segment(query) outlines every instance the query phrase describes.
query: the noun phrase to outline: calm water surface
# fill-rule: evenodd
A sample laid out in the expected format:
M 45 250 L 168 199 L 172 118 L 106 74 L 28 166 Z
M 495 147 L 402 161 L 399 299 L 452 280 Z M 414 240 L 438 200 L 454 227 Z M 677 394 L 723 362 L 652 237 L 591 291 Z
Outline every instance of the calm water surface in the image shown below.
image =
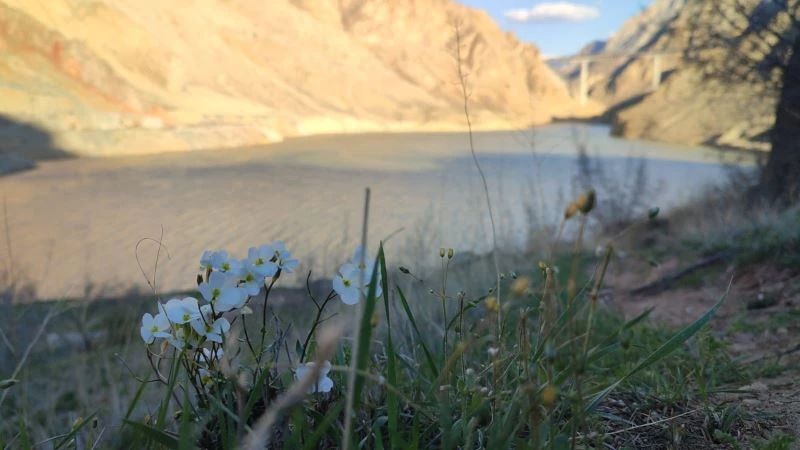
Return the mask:
M 440 246 L 479 252 L 488 249 L 491 241 L 481 180 L 470 156 L 466 134 L 425 134 L 325 136 L 298 139 L 267 147 L 110 159 L 81 159 L 43 163 L 35 170 L 0 178 L 0 192 L 6 198 L 14 271 L 36 284 L 40 298 L 81 295 L 87 282 L 112 295 L 132 286 L 148 289 L 137 261 L 135 247 L 142 238 L 159 238 L 162 232 L 165 247 L 158 264 L 156 282 L 159 291 L 191 288 L 202 250 L 223 248 L 243 256 L 247 247 L 283 238 L 308 269 L 327 277 L 359 241 L 365 186 L 373 191 L 368 236 L 373 244 L 395 233 L 387 244 L 387 253 L 396 263 L 413 267 L 435 256 Z M 722 182 L 727 173 L 718 152 L 706 149 L 611 139 L 603 126 L 558 124 L 526 132 L 476 132 L 476 150 L 489 184 L 502 245 L 518 245 L 524 242 L 531 208 L 544 222 L 554 223 L 563 208 L 563 198 L 571 195 L 576 171 L 576 135 L 589 143 L 590 154 L 599 158 L 608 172 L 620 179 L 630 178 L 630 158 L 645 158 L 648 183 L 654 191 L 651 203 L 666 209 L 695 195 L 707 185 Z M 146 240 L 139 246 L 139 260 L 151 279 L 157 246 Z

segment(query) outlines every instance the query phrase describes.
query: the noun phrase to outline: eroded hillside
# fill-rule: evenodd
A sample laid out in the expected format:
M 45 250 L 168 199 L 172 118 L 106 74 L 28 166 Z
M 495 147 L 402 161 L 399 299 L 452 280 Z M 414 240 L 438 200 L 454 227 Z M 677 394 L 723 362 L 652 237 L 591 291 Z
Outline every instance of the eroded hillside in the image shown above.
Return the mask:
M 537 49 L 502 31 L 487 14 L 458 5 L 450 0 L 270 0 L 157 1 L 153 0 L 0 0 L 0 113 L 21 126 L 0 127 L 3 149 L 34 156 L 44 152 L 34 139 L 19 130 L 34 126 L 51 134 L 53 148 L 90 155 L 111 155 L 254 145 L 299 135 L 333 132 L 446 129 L 463 129 L 464 120 L 455 54 L 458 40 L 468 81 L 473 118 L 478 128 L 511 128 L 546 122 L 557 116 L 582 114 L 563 81 L 542 62 Z

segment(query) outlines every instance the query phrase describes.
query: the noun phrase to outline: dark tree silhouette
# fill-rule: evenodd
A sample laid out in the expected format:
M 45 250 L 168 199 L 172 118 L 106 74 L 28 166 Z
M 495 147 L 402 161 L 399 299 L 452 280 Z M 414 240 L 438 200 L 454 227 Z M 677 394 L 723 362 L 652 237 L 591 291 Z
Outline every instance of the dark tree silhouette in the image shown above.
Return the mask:
M 771 151 L 761 174 L 759 191 L 772 200 L 787 204 L 800 200 L 800 0 L 690 0 L 691 6 L 697 9 L 690 23 L 687 59 L 701 65 L 705 76 L 726 82 L 739 83 L 753 82 L 753 89 L 763 89 L 763 95 L 776 95 L 775 123 L 770 135 Z

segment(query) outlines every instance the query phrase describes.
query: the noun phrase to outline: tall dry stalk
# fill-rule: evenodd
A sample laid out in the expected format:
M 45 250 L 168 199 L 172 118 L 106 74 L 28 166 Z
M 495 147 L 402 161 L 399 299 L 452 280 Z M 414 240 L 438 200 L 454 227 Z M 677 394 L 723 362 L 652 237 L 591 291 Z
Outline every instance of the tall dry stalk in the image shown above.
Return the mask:
M 469 145 L 472 158 L 480 176 L 485 194 L 492 235 L 492 241 L 493 247 L 492 254 L 496 277 L 495 296 L 498 304 L 497 321 L 498 345 L 500 344 L 503 330 L 502 326 L 503 322 L 502 305 L 500 287 L 501 281 L 498 251 L 496 226 L 486 177 L 478 160 L 474 144 L 474 139 L 471 119 L 469 111 L 469 94 L 467 91 L 467 76 L 464 72 L 462 64 L 460 27 L 458 23 L 455 24 L 456 44 L 456 60 L 459 79 L 459 83 L 463 100 L 463 109 L 468 129 Z

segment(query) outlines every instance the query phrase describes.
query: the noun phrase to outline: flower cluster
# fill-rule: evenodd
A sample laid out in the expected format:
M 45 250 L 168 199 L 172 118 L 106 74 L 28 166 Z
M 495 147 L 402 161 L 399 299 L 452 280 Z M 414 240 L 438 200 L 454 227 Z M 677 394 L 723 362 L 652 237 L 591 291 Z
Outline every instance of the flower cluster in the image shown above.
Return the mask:
M 158 302 L 158 313 L 154 316 L 148 313 L 144 314 L 140 334 L 146 344 L 152 344 L 158 339 L 163 339 L 180 350 L 188 347 L 198 348 L 206 342 L 221 344 L 226 333 L 230 330 L 231 324 L 222 314 L 232 312 L 247 313 L 245 306 L 252 296 L 258 295 L 264 285 L 266 279 L 279 276 L 280 272 L 292 272 L 300 263 L 292 258 L 282 241 L 276 243 L 249 248 L 247 257 L 241 260 L 231 258 L 226 251 L 205 251 L 201 258 L 201 268 L 203 272 L 197 288 L 203 303 L 194 297 L 176 298 L 171 299 L 164 304 Z
M 165 303 L 157 302 L 157 315 L 143 314 L 140 333 L 146 345 L 154 344 L 159 339 L 179 350 L 192 350 L 191 356 L 186 356 L 200 385 L 209 386 L 218 375 L 219 363 L 224 352 L 225 337 L 232 327 L 229 318 L 252 312 L 248 306 L 250 299 L 258 295 L 271 279 L 269 286 L 277 280 L 281 273 L 291 273 L 299 266 L 299 262 L 294 260 L 282 241 L 250 248 L 245 259 L 234 259 L 225 251 L 205 251 L 201 257 L 197 288 L 198 297 L 172 298 Z M 331 287 L 345 305 L 354 305 L 358 303 L 362 295 L 367 296 L 376 262 L 366 255 L 362 248 L 357 248 L 351 260 L 340 266 Z M 327 376 L 332 365 L 325 360 L 315 384 L 309 389 L 309 393 L 328 392 L 333 388 L 333 380 Z M 301 380 L 313 370 L 315 362 L 308 362 L 293 369 L 295 379 Z M 377 296 L 382 295 L 380 273 L 375 287 Z

